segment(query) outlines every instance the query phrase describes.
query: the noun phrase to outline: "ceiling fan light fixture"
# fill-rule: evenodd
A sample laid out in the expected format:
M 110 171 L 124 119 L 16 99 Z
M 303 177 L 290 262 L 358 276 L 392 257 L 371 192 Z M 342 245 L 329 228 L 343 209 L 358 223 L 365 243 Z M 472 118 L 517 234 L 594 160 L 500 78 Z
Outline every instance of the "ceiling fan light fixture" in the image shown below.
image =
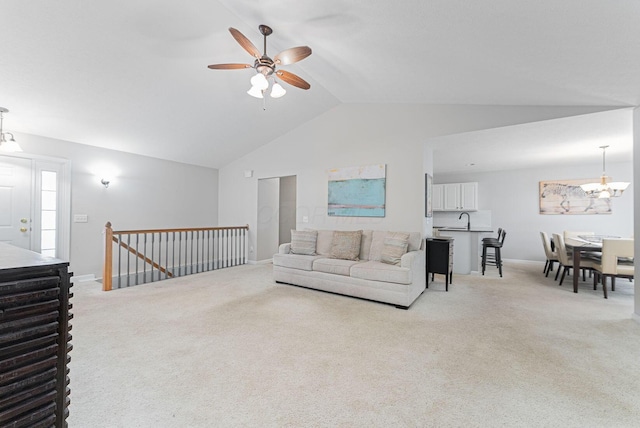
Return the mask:
M 240 63 L 234 63 L 212 64 L 207 67 L 213 70 L 231 70 L 253 68 L 256 73 L 251 79 L 252 88 L 247 93 L 254 97 L 264 99 L 264 95 L 268 90 L 272 98 L 279 98 L 286 94 L 286 90 L 275 80 L 276 74 L 282 82 L 304 90 L 310 89 L 310 84 L 296 74 L 283 70 L 277 69 L 277 66 L 290 65 L 306 58 L 313 52 L 309 46 L 299 46 L 287 49 L 279 53 L 272 58 L 267 53 L 267 36 L 271 35 L 273 31 L 268 25 L 260 25 L 258 28 L 263 36 L 264 48 L 262 52 L 245 36 L 235 28 L 230 27 L 229 31 L 238 44 L 255 59 L 253 65 Z M 269 80 L 273 80 L 273 87 L 269 90 Z
M 253 97 L 261 99 L 264 98 L 263 95 L 263 90 L 262 90 L 255 86 L 252 86 L 250 90 L 247 91 L 247 94 Z
M 271 97 L 274 98 L 279 98 L 285 95 L 286 91 L 279 83 L 275 82 L 272 87 L 271 92 Z
M 257 88 L 259 90 L 265 90 L 267 89 L 269 84 L 265 76 L 261 73 L 256 73 L 251 79 L 251 83 L 253 87 Z

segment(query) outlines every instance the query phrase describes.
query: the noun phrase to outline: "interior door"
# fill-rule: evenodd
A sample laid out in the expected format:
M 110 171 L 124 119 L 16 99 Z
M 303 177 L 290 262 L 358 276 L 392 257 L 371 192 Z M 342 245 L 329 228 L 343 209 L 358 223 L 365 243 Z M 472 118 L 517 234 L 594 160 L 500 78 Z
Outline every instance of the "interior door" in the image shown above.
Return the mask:
M 32 232 L 31 213 L 32 179 L 32 160 L 2 156 L 0 160 L 0 242 L 4 242 L 27 249 L 31 249 L 31 236 Z

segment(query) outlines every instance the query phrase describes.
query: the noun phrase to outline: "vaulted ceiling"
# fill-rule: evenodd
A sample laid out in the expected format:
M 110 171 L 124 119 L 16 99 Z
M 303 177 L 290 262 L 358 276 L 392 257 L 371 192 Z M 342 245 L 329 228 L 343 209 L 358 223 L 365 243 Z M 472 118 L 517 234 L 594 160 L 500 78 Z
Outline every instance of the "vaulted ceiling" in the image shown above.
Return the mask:
M 622 106 L 638 106 L 640 98 L 640 2 L 633 0 L 606 1 L 598 0 L 412 0 L 391 2 L 355 0 L 184 0 L 113 0 L 105 2 L 73 0 L 3 0 L 0 4 L 0 105 L 12 110 L 5 123 L 11 130 L 189 163 L 218 168 L 343 103 Z M 275 30 L 268 40 L 269 55 L 294 46 L 309 45 L 314 53 L 303 61 L 283 67 L 308 81 L 312 88 L 307 91 L 284 85 L 289 92 L 281 99 L 266 99 L 266 104 L 245 94 L 253 69 L 224 71 L 206 69 L 208 64 L 253 61 L 231 36 L 227 27 L 236 27 L 258 47 L 263 47 L 258 24 L 267 24 Z

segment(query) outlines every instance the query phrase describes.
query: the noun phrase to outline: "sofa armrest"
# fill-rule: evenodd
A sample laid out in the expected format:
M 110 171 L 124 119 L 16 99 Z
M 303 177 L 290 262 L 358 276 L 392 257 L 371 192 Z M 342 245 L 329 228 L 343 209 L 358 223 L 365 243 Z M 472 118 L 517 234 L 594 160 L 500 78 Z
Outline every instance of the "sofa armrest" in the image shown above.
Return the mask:
M 278 253 L 281 254 L 289 254 L 291 245 L 290 243 L 284 243 L 286 244 L 282 244 L 279 246 L 279 250 Z
M 406 253 L 401 257 L 400 266 L 406 268 L 413 268 L 416 264 L 416 263 L 420 264 L 421 259 L 424 266 L 424 259 L 425 255 L 423 250 L 418 250 L 416 251 L 411 251 Z
M 426 263 L 424 250 L 418 250 L 416 251 L 411 251 L 404 254 L 401 258 L 400 266 L 404 268 L 409 268 L 412 272 L 413 281 L 416 282 L 416 281 L 420 284 L 426 284 L 426 280 L 425 263 Z

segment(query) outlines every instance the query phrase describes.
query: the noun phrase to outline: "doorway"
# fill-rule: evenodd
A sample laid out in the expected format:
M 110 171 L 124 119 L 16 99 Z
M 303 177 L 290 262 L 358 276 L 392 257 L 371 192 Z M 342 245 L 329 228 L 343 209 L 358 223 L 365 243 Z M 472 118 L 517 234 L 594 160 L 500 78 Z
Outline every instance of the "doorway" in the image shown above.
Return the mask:
M 273 255 L 278 252 L 279 245 L 290 242 L 291 238 L 291 229 L 296 229 L 296 206 L 297 176 L 285 176 L 258 180 L 258 216 L 256 261 L 266 261 L 272 259 Z
M 0 161 L 0 242 L 6 243 L 26 249 L 31 249 L 31 224 L 32 212 L 31 208 L 32 180 L 32 161 L 29 159 L 2 157 Z
M 64 260 L 69 260 L 70 218 L 70 189 L 69 164 L 67 160 L 26 155 L 0 155 L 0 242 L 3 242 Z

